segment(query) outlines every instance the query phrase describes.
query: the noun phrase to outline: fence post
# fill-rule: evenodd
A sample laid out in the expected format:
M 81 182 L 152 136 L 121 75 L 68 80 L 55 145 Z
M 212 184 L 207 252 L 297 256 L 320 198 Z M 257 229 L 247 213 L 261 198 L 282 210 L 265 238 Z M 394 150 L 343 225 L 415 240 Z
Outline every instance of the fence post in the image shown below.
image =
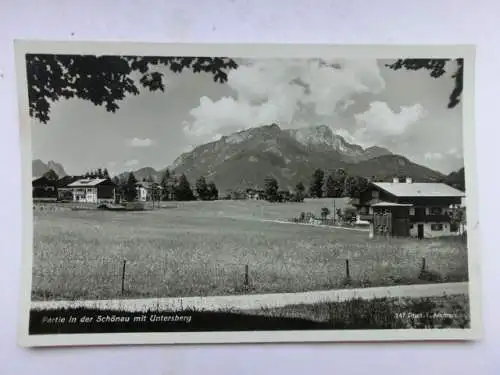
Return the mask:
M 347 281 L 351 280 L 350 279 L 350 274 L 349 259 L 346 259 L 345 262 L 346 278 Z
M 421 274 L 425 273 L 426 269 L 426 261 L 425 257 L 422 257 L 421 272 Z
M 245 266 L 245 278 L 244 283 L 245 287 L 248 287 L 249 285 L 249 267 L 247 263 Z
M 123 260 L 122 274 L 121 281 L 121 290 L 122 296 L 124 293 L 124 288 L 125 276 L 126 264 L 126 260 Z

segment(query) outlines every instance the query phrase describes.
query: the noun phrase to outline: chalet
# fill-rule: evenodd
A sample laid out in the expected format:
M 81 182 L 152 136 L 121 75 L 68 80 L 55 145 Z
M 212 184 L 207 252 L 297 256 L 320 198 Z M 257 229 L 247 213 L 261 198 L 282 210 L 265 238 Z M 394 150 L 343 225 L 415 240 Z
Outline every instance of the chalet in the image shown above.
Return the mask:
M 358 215 L 358 220 L 368 221 L 370 225 L 370 237 L 381 235 L 392 236 L 427 238 L 454 234 L 457 228 L 452 228 L 448 214 L 450 207 L 460 207 L 465 193 L 443 183 L 429 183 L 413 182 L 411 178 L 407 178 L 404 183 L 395 178 L 392 182 L 371 182 L 366 190 L 361 193 L 359 198 L 352 199 L 350 203 L 356 207 Z
M 157 201 L 161 195 L 160 192 L 161 187 L 158 183 L 152 182 L 148 182 L 144 181 L 136 183 L 137 195 L 137 200 L 142 201 L 151 201 L 154 197 Z
M 247 199 L 252 200 L 261 200 L 265 198 L 265 194 L 264 190 L 254 189 L 246 189 Z
M 108 178 L 87 178 L 83 179 L 80 179 L 65 186 L 72 194 L 74 202 L 95 203 L 111 203 L 115 202 L 116 196 L 116 185 Z
M 72 176 L 68 175 L 58 179 L 56 183 L 57 187 L 57 190 L 58 200 L 63 201 L 72 201 L 73 199 L 73 189 L 67 186 L 70 184 L 79 180 L 84 179 L 84 177 L 82 176 Z
M 57 179 L 52 178 L 44 175 L 44 176 L 32 178 L 32 195 L 33 199 L 52 200 L 56 200 L 58 195 L 57 190 Z

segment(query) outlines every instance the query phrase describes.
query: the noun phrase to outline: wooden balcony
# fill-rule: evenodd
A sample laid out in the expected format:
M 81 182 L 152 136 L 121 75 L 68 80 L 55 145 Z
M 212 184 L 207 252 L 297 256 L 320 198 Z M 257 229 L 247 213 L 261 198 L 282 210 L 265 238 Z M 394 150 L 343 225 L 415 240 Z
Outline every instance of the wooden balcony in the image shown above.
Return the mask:
M 449 216 L 445 214 L 439 214 L 435 215 L 417 215 L 409 216 L 410 222 L 449 222 L 450 220 Z

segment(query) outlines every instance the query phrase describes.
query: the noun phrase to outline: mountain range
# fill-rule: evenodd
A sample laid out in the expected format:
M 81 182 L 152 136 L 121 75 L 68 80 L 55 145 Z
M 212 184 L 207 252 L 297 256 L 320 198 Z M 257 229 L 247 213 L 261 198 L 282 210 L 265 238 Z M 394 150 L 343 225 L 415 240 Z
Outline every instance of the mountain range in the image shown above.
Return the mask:
M 32 161 L 32 177 L 40 177 L 51 170 L 52 170 L 61 178 L 67 175 L 62 164 L 56 162 L 51 160 L 46 163 L 39 159 L 37 159 Z
M 445 181 L 447 176 L 439 172 L 415 163 L 403 156 L 395 154 L 384 148 L 376 147 L 364 148 L 358 145 L 347 142 L 341 135 L 335 134 L 329 126 L 323 125 L 298 129 L 281 129 L 276 123 L 237 132 L 218 140 L 201 145 L 188 152 L 181 154 L 168 168 L 177 175 L 185 174 L 192 183 L 201 176 L 216 184 L 220 192 L 249 188 L 262 188 L 266 177 L 271 176 L 276 178 L 281 188 L 292 188 L 300 181 L 307 185 L 314 170 L 320 167 L 327 174 L 342 167 L 349 175 L 372 177 L 381 180 L 389 180 L 396 176 L 403 177 L 410 177 L 415 181 Z M 165 169 L 159 170 L 146 166 L 133 172 L 138 181 L 150 177 L 159 182 Z M 61 165 L 50 161 L 45 167 L 49 168 L 49 164 L 65 174 Z M 33 161 L 39 170 L 43 170 L 42 161 Z M 123 172 L 117 177 L 126 178 L 130 172 Z
M 218 140 L 201 145 L 188 152 L 181 154 L 168 168 L 178 175 L 184 173 L 192 183 L 201 176 L 215 182 L 220 191 L 228 191 L 249 188 L 262 188 L 266 177 L 270 175 L 276 177 L 281 188 L 292 188 L 300 181 L 307 185 L 314 170 L 321 167 L 327 173 L 339 168 L 345 169 L 348 174 L 376 178 L 382 180 L 391 179 L 395 176 L 406 176 L 418 181 L 431 181 L 442 180 L 446 175 L 417 164 L 400 155 L 396 155 L 384 148 L 378 147 L 364 148 L 358 145 L 349 143 L 341 136 L 334 133 L 330 127 L 325 125 L 298 129 L 281 129 L 276 123 L 242 131 L 222 137 Z M 157 171 L 151 168 L 143 168 L 133 172 L 138 180 L 150 176 L 159 182 L 164 170 Z M 129 173 L 125 172 L 120 177 L 125 178 Z

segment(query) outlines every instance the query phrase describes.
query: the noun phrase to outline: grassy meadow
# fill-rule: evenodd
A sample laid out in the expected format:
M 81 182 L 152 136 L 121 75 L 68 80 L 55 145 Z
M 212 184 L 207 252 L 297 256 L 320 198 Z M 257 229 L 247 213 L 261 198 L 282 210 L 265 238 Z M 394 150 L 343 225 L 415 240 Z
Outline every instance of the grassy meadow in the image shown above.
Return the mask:
M 456 281 L 467 280 L 467 246 L 456 237 L 438 240 L 384 239 L 368 239 L 368 232 L 278 223 L 265 220 L 286 220 L 306 212 L 320 213 L 322 207 L 329 207 L 333 212 L 333 199 L 322 199 L 298 203 L 274 204 L 258 201 L 162 202 L 162 208 L 140 212 L 118 212 L 97 210 L 34 212 L 33 300 L 140 298 L 290 292 L 298 292 L 346 287 L 345 259 L 349 259 L 350 273 L 350 286 L 373 286 L 423 282 Z M 426 259 L 428 277 L 424 280 L 419 278 L 422 256 Z M 121 291 L 123 264 L 125 260 L 124 294 Z M 337 200 L 334 207 L 342 208 L 346 200 Z M 248 286 L 245 285 L 245 268 L 248 264 Z

